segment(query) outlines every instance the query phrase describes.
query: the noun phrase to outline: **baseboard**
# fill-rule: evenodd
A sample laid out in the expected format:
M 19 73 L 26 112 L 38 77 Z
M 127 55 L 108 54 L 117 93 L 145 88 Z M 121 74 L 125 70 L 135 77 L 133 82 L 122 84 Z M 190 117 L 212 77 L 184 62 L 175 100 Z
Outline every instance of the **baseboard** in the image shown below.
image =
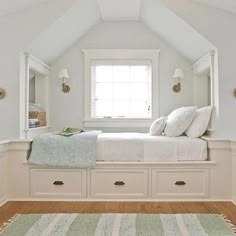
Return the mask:
M 236 197 L 233 197 L 232 201 L 235 206 L 236 206 Z
M 4 205 L 6 202 L 7 204 L 8 199 L 5 197 L 3 198 L 1 198 L 0 201 L 0 207 Z
M 36 198 L 9 198 L 8 201 L 26 201 L 33 202 L 31 201 L 43 202 L 47 201 L 52 202 L 148 202 L 152 203 L 154 202 L 158 203 L 165 202 L 233 202 L 232 199 L 219 199 L 215 198 L 215 199 L 204 198 L 180 199 L 164 199 L 166 198 L 160 199 L 154 199 L 148 198 L 140 199 L 134 198 L 136 199 L 108 199 L 84 198 L 79 199 L 79 198 L 74 199 L 72 198 L 38 198 L 34 197 Z

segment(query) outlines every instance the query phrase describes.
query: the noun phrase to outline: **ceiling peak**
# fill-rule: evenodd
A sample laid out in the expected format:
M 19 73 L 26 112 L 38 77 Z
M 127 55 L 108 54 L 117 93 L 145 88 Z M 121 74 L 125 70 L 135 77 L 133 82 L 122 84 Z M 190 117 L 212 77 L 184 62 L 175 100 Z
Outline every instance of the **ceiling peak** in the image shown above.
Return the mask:
M 100 8 L 102 18 L 106 21 L 113 20 L 139 20 L 140 16 L 140 0 L 97 0 Z

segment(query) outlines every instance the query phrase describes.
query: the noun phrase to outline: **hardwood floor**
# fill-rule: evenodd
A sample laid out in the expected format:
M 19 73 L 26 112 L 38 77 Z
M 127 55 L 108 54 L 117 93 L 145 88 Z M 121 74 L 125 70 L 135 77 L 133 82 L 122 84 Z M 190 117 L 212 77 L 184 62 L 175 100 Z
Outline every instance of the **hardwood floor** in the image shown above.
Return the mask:
M 43 213 L 166 213 L 170 214 L 175 213 L 209 213 L 224 214 L 227 218 L 231 220 L 234 225 L 236 225 L 236 207 L 233 203 L 229 202 L 9 202 L 0 208 L 0 225 L 16 214 Z

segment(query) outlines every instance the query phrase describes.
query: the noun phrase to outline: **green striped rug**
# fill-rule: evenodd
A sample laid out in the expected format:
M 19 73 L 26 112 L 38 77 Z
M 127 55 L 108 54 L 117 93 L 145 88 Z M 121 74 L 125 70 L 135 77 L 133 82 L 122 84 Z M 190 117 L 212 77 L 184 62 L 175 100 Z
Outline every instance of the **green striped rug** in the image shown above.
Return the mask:
M 18 215 L 4 226 L 0 231 L 0 236 L 65 236 L 95 236 L 136 236 L 134 235 L 143 236 L 208 236 L 236 236 L 233 230 L 233 226 L 226 222 L 222 216 L 213 214 L 26 214 L 24 215 Z

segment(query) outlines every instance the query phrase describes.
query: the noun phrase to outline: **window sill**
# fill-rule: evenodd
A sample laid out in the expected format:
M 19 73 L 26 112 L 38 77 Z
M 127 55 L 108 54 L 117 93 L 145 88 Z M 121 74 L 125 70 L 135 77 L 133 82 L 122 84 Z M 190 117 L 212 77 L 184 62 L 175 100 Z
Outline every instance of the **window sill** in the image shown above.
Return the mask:
M 96 128 L 96 127 L 101 128 L 145 128 L 149 127 L 152 122 L 152 120 L 151 118 L 139 119 L 126 119 L 122 118 L 124 119 L 85 119 L 84 121 L 84 125 L 85 127 Z

